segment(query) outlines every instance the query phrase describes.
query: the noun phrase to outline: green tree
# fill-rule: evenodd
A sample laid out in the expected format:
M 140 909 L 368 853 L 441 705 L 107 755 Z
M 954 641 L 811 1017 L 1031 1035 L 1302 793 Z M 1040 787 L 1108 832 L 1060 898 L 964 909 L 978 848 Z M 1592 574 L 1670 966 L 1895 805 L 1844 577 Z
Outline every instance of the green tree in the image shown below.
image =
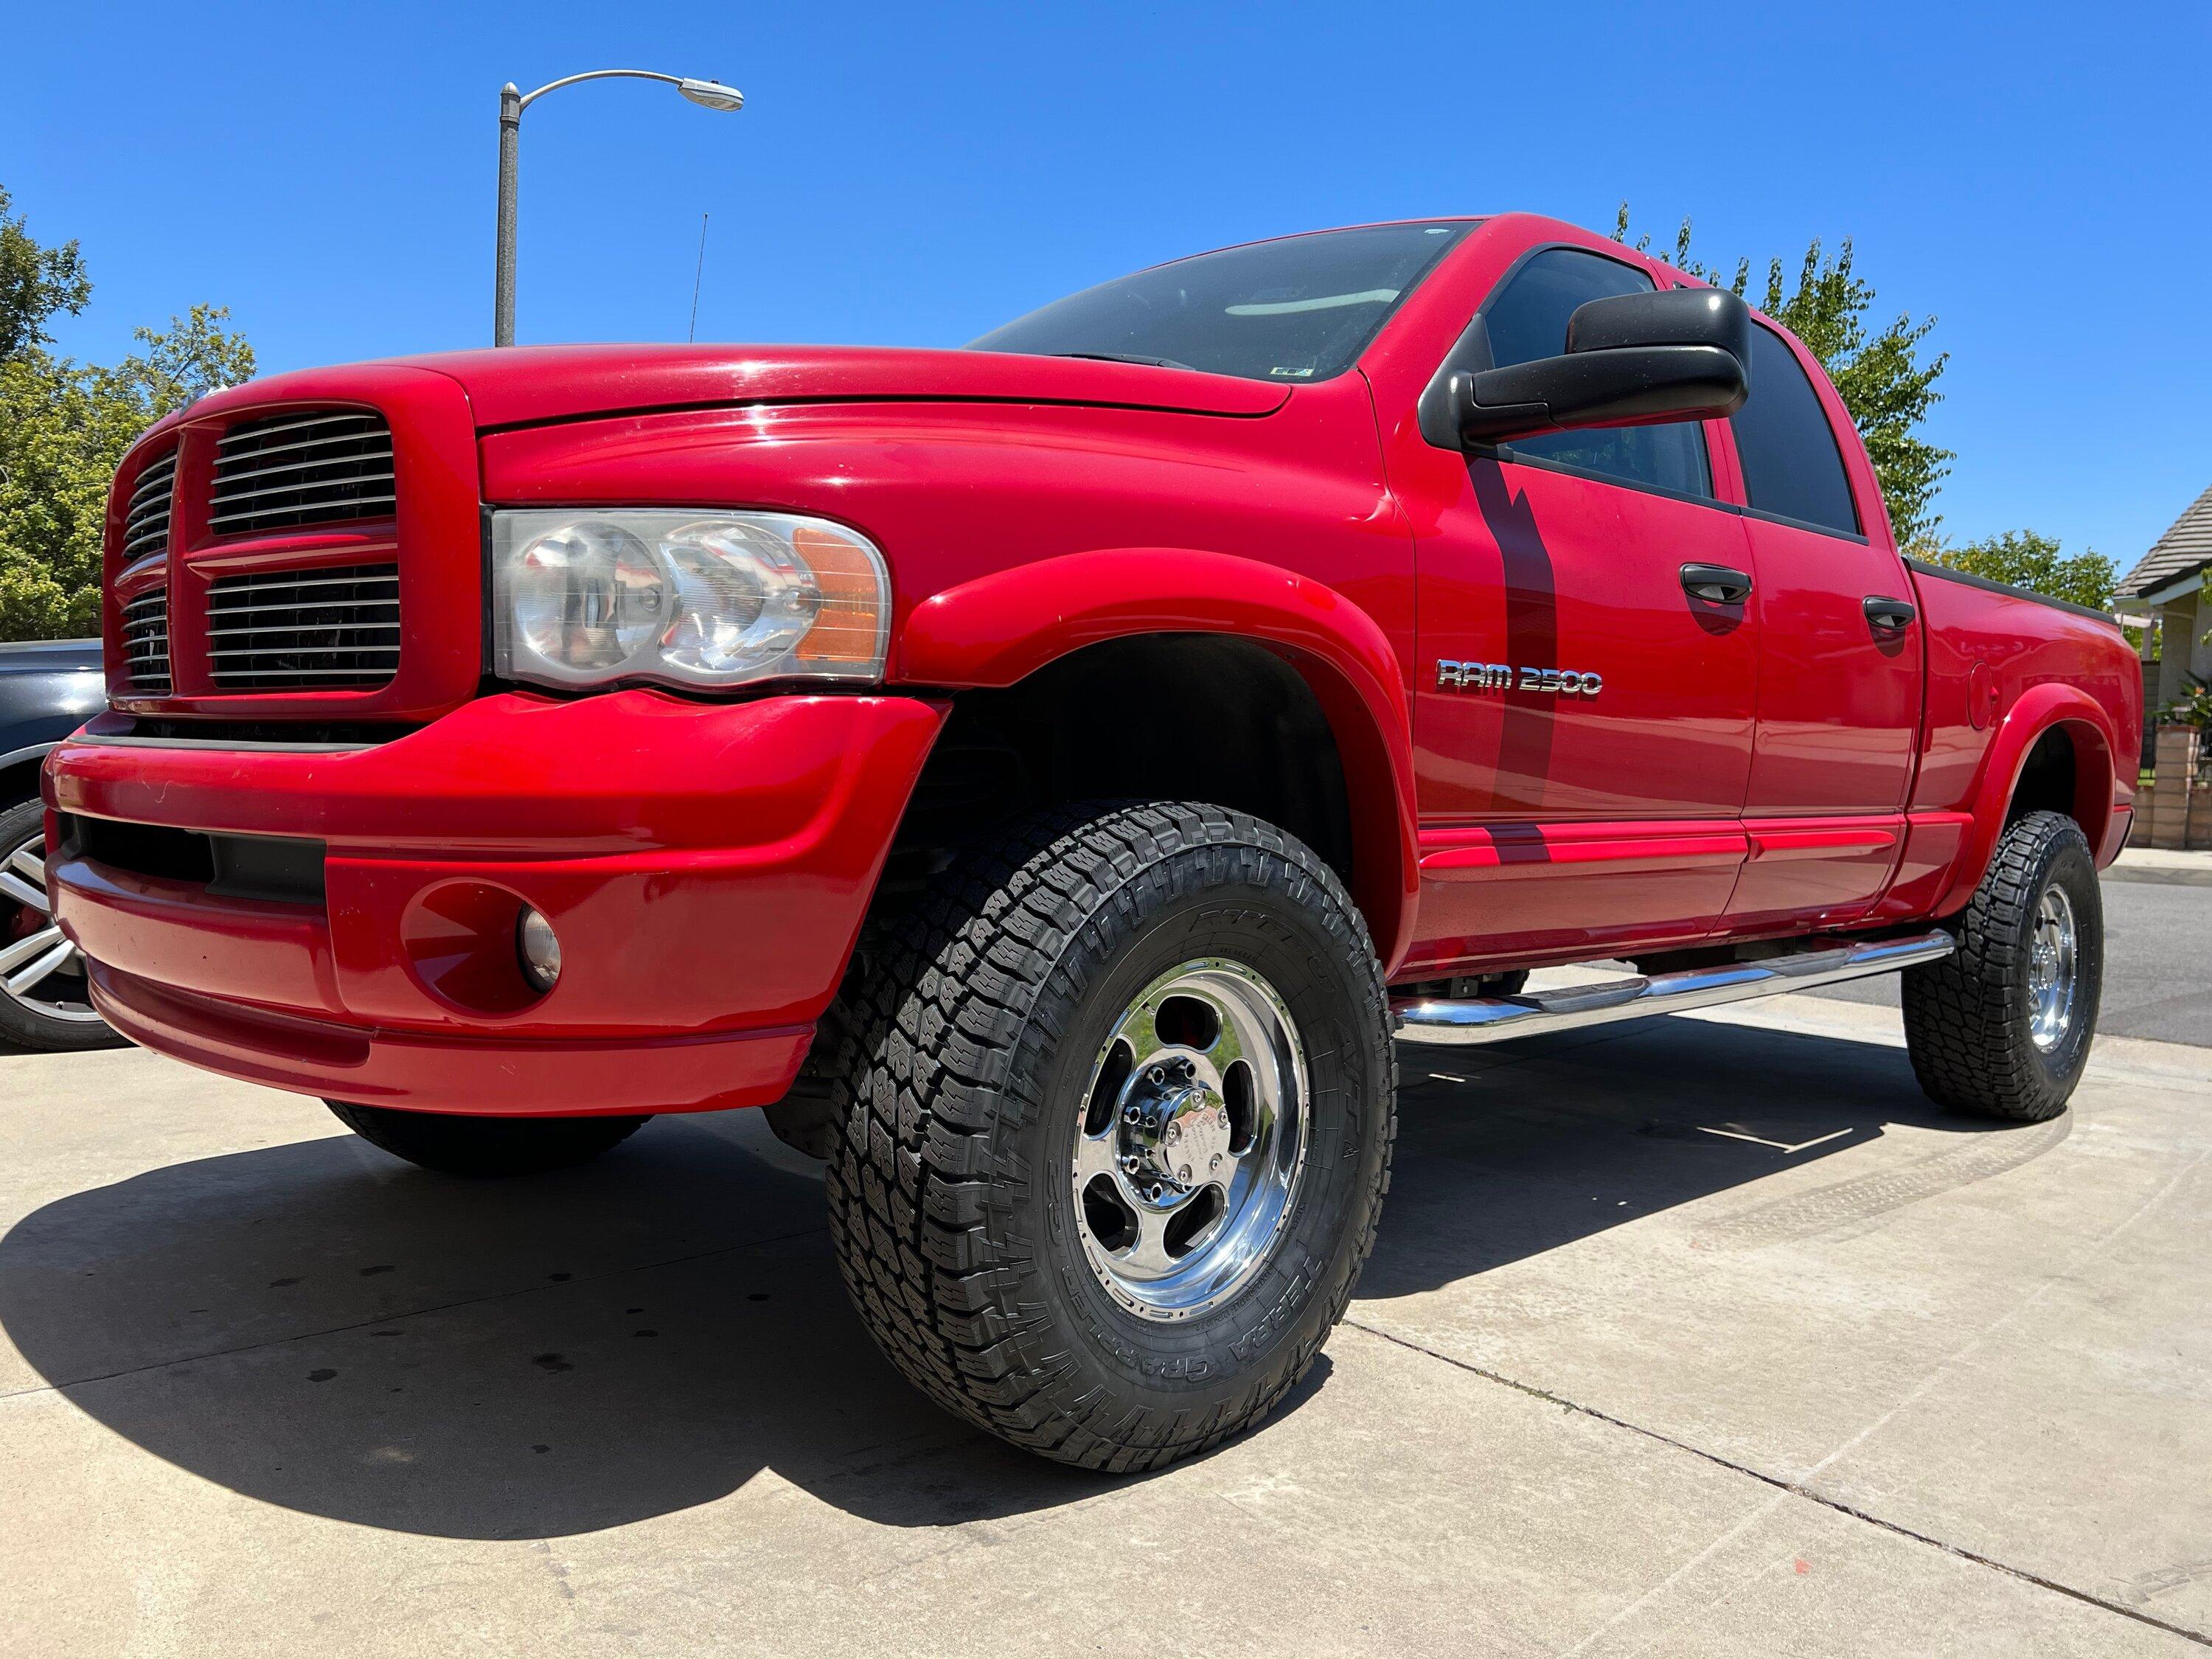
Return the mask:
M 1810 244 L 1790 281 L 1780 257 L 1769 261 L 1764 293 L 1753 303 L 1800 338 L 1822 364 L 1852 416 L 1882 489 L 1894 532 L 1900 544 L 1930 543 L 1942 520 L 1932 506 L 1954 454 L 1919 436 L 1918 427 L 1942 395 L 1935 387 L 1948 361 L 1944 352 L 1922 361 L 1919 352 L 1936 320 L 1900 315 L 1877 332 L 1868 332 L 1875 290 L 1855 271 L 1853 243 L 1845 238 L 1837 256 L 1828 257 L 1817 238 Z M 1656 254 L 1687 273 L 1748 298 L 1753 262 L 1741 258 L 1729 276 L 1691 258 L 1691 220 L 1683 219 L 1672 255 Z M 1627 241 L 1630 208 L 1623 202 L 1617 216 L 1614 240 Z M 1636 240 L 1638 251 L 1650 252 L 1648 234 Z
M 90 284 L 83 270 L 78 244 L 74 239 L 55 248 L 45 248 L 28 234 L 21 215 L 10 215 L 11 196 L 0 186 L 0 360 L 11 358 L 27 347 L 52 343 L 43 325 L 58 312 L 79 314 L 89 300 Z
M 58 313 L 80 313 L 92 292 L 74 241 L 50 249 L 35 242 L 0 190 L 0 641 L 87 635 L 97 631 L 104 505 L 115 469 L 131 442 L 154 421 L 220 386 L 252 378 L 255 358 L 244 337 L 222 327 L 228 309 L 197 305 L 163 330 L 137 329 L 138 349 L 112 367 L 87 364 L 51 352 L 47 324 Z
M 2093 550 L 2065 556 L 2057 540 L 2028 530 L 2006 532 L 1962 545 L 1919 548 L 1914 550 L 1948 567 L 2099 610 L 2109 608 L 2119 572 L 2112 560 Z

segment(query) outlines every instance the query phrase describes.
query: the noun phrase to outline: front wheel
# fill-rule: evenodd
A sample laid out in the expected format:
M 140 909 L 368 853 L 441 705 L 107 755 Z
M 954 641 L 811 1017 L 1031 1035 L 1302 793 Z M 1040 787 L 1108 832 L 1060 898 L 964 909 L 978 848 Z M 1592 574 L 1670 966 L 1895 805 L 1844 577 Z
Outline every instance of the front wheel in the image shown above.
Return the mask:
M 591 1161 L 621 1143 L 649 1120 L 642 1115 L 593 1115 L 556 1117 L 489 1116 L 409 1110 L 325 1101 L 331 1113 L 359 1136 L 392 1155 L 430 1170 L 478 1177 L 495 1177 L 550 1171 Z
M 1957 921 L 1958 950 L 1942 962 L 1909 969 L 1904 975 L 1903 1006 L 1910 1059 L 1923 1090 L 1940 1104 L 1973 1115 L 2020 1121 L 2047 1121 L 2063 1112 L 2086 1066 L 2099 1008 L 2102 974 L 2101 896 L 2089 845 L 2072 818 L 2048 811 L 2028 813 L 2006 829 L 1978 888 Z
M 958 858 L 879 945 L 859 981 L 832 1095 L 837 1133 L 827 1174 L 833 1237 L 854 1302 L 877 1341 L 912 1381 L 946 1408 L 1016 1444 L 1081 1467 L 1122 1471 L 1156 1468 L 1213 1444 L 1264 1417 L 1304 1372 L 1345 1306 L 1375 1235 L 1395 1127 L 1395 1070 L 1381 971 L 1360 916 L 1327 866 L 1298 842 L 1245 815 L 1185 803 L 1068 809 Z

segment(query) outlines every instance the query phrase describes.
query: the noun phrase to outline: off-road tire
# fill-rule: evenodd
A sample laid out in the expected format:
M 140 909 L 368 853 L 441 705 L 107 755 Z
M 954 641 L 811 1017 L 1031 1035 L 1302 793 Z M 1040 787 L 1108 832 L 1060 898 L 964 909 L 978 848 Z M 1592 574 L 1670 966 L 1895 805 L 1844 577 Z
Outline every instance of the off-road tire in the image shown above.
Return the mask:
M 2102 972 L 2101 902 L 2094 858 L 2078 824 L 2062 814 L 2043 810 L 2025 815 L 2006 829 L 1975 895 L 1954 922 L 1959 949 L 1943 961 L 1908 969 L 1903 975 L 1902 1000 L 1909 1055 L 1922 1089 L 1937 1103 L 1960 1112 L 2015 1121 L 2045 1121 L 2063 1113 L 2086 1065 L 2098 1012 Z M 2060 885 L 2072 908 L 2077 934 L 2075 996 L 2069 1030 L 2050 1052 L 2039 1048 L 2031 1036 L 2029 981 L 2032 929 L 2045 890 Z
M 46 1013 L 0 991 L 0 1039 L 23 1048 L 46 1052 L 75 1052 L 125 1046 L 127 1040 L 100 1020 L 87 1018 L 64 1018 Z M 0 805 L 0 863 L 4 863 L 17 847 L 41 832 L 43 804 L 36 799 Z M 0 896 L 0 946 L 14 942 L 10 922 L 21 916 L 29 928 L 42 932 L 49 923 L 34 911 L 20 909 L 12 900 Z M 69 983 L 74 990 L 83 963 L 81 957 L 73 959 Z
M 877 1342 L 911 1381 L 945 1409 L 1018 1446 L 1090 1469 L 1144 1471 L 1206 1449 L 1266 1416 L 1307 1370 L 1345 1307 L 1375 1237 L 1395 1127 L 1395 1071 L 1382 973 L 1361 916 L 1323 860 L 1292 836 L 1246 815 L 1199 804 L 1090 804 L 1026 819 L 956 857 L 910 909 L 885 929 L 857 982 L 841 1064 L 833 1071 L 839 1137 L 826 1171 L 832 1237 L 852 1299 Z M 1263 1267 L 1227 1302 L 1181 1322 L 1145 1319 L 1109 1297 L 1076 1234 L 1070 1161 L 1087 1081 L 1107 1032 L 1133 996 L 1164 969 L 1205 957 L 1231 958 L 1267 978 L 1299 1030 L 1309 1069 L 1310 1148 L 1290 1212 Z
M 589 1162 L 625 1140 L 649 1119 L 642 1115 L 597 1115 L 550 1117 L 489 1116 L 397 1109 L 328 1101 L 325 1103 L 343 1124 L 380 1149 L 429 1170 L 476 1177 L 500 1177 L 550 1171 Z

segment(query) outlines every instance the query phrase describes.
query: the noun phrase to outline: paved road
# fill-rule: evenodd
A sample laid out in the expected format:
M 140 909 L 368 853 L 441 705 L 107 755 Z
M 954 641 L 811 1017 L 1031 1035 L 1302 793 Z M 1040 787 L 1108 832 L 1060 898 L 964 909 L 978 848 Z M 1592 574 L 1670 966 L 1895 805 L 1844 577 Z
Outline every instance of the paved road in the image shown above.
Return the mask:
M 1948 1654 L 2196 1654 L 2212 1629 L 2212 1055 L 2123 1039 L 2101 1044 L 2073 1115 L 2052 1126 L 1990 1130 L 1942 1116 L 1915 1091 L 1887 1010 L 1800 998 L 1459 1054 L 1408 1048 L 1397 1178 L 1376 1256 L 1323 1362 L 1271 1424 L 1206 1459 L 1144 1480 L 1085 1477 L 1022 1457 L 938 1414 L 870 1349 L 835 1283 L 814 1171 L 743 1114 L 656 1122 L 594 1170 L 477 1184 L 415 1172 L 343 1134 L 315 1103 L 202 1076 L 143 1051 L 0 1060 L 0 1649 L 40 1655 L 946 1653 Z
M 2107 945 L 2106 974 L 2099 1028 L 2103 1034 L 2212 1047 L 2212 885 L 2115 878 L 2109 872 L 2102 884 Z M 1826 988 L 1814 994 L 1895 1007 L 1899 984 L 1893 975 Z

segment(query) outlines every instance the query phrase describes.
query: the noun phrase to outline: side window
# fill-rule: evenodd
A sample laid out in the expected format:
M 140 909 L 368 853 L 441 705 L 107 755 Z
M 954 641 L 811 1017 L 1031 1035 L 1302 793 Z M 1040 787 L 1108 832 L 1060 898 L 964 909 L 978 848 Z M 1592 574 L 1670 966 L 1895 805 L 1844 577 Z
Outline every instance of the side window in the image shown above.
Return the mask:
M 1792 350 L 1773 331 L 1761 325 L 1753 327 L 1749 398 L 1732 418 L 1732 429 L 1745 478 L 1747 502 L 1753 509 L 1850 535 L 1862 532 L 1838 443 L 1819 397 Z
M 1606 257 L 1572 249 L 1555 248 L 1540 252 L 1523 264 L 1482 308 L 1493 367 L 1502 367 L 1562 354 L 1569 318 L 1580 305 L 1592 300 L 1651 290 L 1656 285 L 1644 272 Z M 1694 421 L 1653 426 L 1565 432 L 1515 441 L 1508 451 L 1513 456 L 1552 460 L 1634 483 L 1694 496 L 1710 496 L 1711 489 L 1703 430 Z

